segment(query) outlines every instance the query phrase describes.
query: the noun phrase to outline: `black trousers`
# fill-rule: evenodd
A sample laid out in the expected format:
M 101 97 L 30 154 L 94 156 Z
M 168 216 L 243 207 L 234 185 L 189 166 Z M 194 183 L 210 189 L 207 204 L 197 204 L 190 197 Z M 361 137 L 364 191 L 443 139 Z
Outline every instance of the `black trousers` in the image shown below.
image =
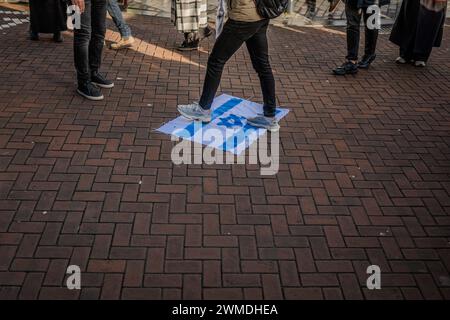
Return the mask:
M 350 4 L 347 1 L 346 5 L 347 29 L 346 31 L 347 35 L 347 51 L 348 51 L 346 59 L 349 60 L 358 60 L 358 56 L 360 36 L 360 29 L 361 17 L 363 17 L 365 26 L 365 55 L 370 55 L 375 54 L 379 30 L 375 29 L 370 30 L 367 26 L 367 21 L 371 14 L 367 14 L 367 8 L 363 8 L 359 9 L 356 5 Z
M 229 19 L 225 24 L 222 32 L 216 41 L 209 58 L 200 104 L 203 108 L 207 109 L 211 108 L 212 103 L 216 94 L 220 81 L 223 69 L 226 63 L 241 46 L 245 42 L 251 58 L 252 64 L 259 77 L 264 101 L 264 115 L 270 117 L 274 116 L 276 108 L 275 83 L 269 60 L 267 33 L 269 22 L 267 19 L 254 22 L 242 22 Z
M 106 16 L 107 0 L 85 0 L 85 10 L 81 15 L 81 29 L 74 29 L 74 57 L 77 74 L 78 83 L 84 83 L 90 81 L 91 74 L 97 71 L 100 67 L 106 29 Z

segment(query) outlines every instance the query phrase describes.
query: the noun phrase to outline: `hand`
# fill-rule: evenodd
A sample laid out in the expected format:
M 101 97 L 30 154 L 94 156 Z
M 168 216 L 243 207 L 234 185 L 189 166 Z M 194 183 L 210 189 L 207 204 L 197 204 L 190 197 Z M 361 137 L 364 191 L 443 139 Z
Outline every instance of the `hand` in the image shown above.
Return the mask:
M 85 9 L 85 1 L 83 0 L 71 0 L 73 5 L 75 5 L 79 7 L 80 8 L 80 12 L 83 13 Z

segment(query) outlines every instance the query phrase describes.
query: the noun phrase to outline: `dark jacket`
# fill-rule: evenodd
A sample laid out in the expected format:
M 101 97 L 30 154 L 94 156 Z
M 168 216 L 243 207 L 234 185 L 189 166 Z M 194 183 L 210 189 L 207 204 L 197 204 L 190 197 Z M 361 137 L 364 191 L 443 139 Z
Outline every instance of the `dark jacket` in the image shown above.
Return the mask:
M 377 4 L 381 7 L 381 6 L 388 5 L 390 2 L 390 0 L 346 0 L 347 3 L 352 6 L 360 8 L 366 8 L 372 5 Z

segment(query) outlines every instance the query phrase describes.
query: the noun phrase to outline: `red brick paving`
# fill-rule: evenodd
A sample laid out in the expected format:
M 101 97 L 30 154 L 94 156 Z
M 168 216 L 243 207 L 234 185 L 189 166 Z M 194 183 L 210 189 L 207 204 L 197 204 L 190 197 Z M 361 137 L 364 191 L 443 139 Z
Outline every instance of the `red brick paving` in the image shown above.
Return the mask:
M 280 172 L 275 176 L 261 177 L 257 165 L 175 166 L 169 161 L 172 143 L 168 136 L 151 131 L 177 115 L 175 105 L 198 98 L 211 40 L 205 42 L 201 51 L 179 54 L 172 50 L 181 39 L 167 19 L 138 16 L 129 18 L 138 41 L 135 49 L 118 52 L 105 50 L 103 71 L 117 82 L 114 90 L 105 90 L 106 99 L 101 102 L 88 102 L 75 95 L 70 34 L 63 45 L 48 41 L 30 42 L 25 39 L 27 25 L 20 25 L 0 34 L 0 295 L 2 299 L 316 299 L 449 299 L 450 243 L 450 89 L 449 28 L 442 48 L 435 50 L 426 70 L 394 65 L 397 49 L 381 36 L 379 57 L 370 72 L 363 71 L 356 77 L 334 78 L 329 69 L 341 61 L 344 51 L 343 29 L 270 27 L 269 36 L 280 104 L 292 111 L 282 122 Z M 220 91 L 257 101 L 261 100 L 257 78 L 243 49 L 227 64 Z M 83 272 L 81 291 L 65 289 L 65 270 L 69 264 L 78 264 Z M 378 264 L 382 271 L 382 290 L 368 290 L 365 286 L 367 265 Z M 118 33 L 108 30 L 107 40 L 117 40 Z

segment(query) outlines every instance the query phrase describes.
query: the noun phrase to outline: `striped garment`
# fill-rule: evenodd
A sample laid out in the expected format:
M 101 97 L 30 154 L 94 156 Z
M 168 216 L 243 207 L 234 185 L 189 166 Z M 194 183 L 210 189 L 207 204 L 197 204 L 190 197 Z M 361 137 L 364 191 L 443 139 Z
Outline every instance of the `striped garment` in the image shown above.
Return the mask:
M 171 14 L 171 18 L 178 31 L 183 33 L 198 32 L 200 28 L 205 28 L 207 25 L 207 0 L 172 0 Z

